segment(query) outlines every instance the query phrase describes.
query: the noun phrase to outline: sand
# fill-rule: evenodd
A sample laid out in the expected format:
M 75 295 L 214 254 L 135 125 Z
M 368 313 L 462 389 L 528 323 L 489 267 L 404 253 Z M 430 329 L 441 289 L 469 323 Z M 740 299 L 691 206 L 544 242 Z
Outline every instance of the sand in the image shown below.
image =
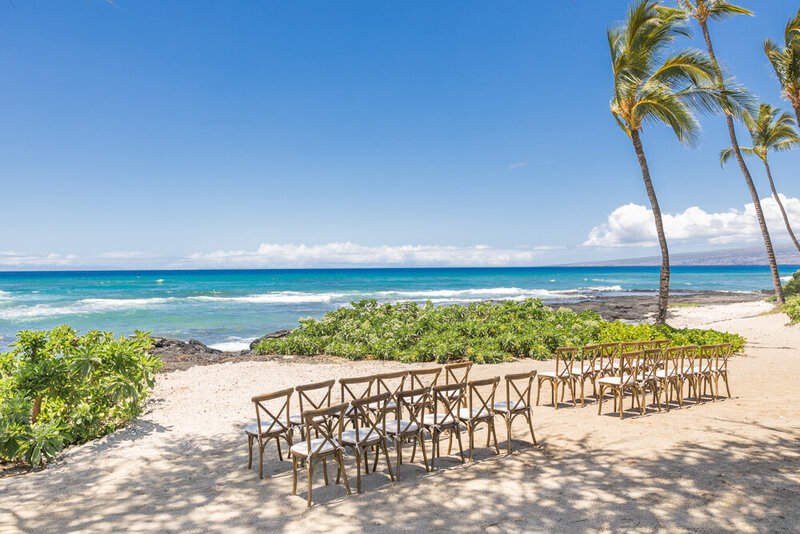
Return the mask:
M 800 514 L 800 422 L 797 403 L 800 398 L 800 328 L 787 326 L 784 314 L 760 315 L 759 307 L 736 304 L 709 310 L 703 307 L 671 309 L 675 322 L 698 327 L 712 322 L 714 328 L 740 333 L 750 340 L 745 354 L 729 361 L 733 397 L 658 413 L 653 406 L 644 417 L 630 412 L 622 422 L 609 410 L 599 417 L 594 401 L 582 407 L 542 405 L 533 409 L 540 446 L 532 447 L 523 419 L 512 428 L 514 454 L 498 456 L 479 446 L 473 464 L 461 465 L 454 457 L 441 461 L 442 469 L 426 474 L 420 463 L 402 466 L 401 479 L 393 485 L 384 470 L 362 478 L 363 493 L 347 497 L 342 486 L 323 486 L 321 474 L 314 484 L 314 507 L 306 510 L 304 490 L 292 497 L 290 463 L 278 462 L 274 447 L 269 445 L 264 480 L 259 480 L 257 470 L 247 470 L 247 446 L 241 428 L 252 419 L 251 395 L 329 377 L 354 376 L 404 367 L 397 363 L 332 360 L 320 363 L 294 359 L 201 366 L 161 375 L 144 414 L 132 426 L 98 441 L 68 450 L 59 460 L 40 472 L 0 479 L 0 532 L 130 531 L 233 532 L 474 531 L 499 532 L 695 531 L 796 532 Z M 473 367 L 472 377 L 484 377 L 531 369 L 552 369 L 553 362 L 518 361 L 513 363 Z M 347 458 L 348 474 L 355 483 L 354 460 Z M 507 438 L 501 424 L 497 427 L 502 449 Z

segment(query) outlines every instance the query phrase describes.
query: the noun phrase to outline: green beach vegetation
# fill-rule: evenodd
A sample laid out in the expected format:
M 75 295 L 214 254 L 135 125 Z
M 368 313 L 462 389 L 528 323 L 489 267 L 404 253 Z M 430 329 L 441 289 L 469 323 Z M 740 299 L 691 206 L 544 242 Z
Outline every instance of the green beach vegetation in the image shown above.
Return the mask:
M 368 358 L 414 362 L 444 362 L 466 359 L 479 363 L 497 363 L 521 357 L 549 359 L 557 347 L 617 341 L 632 341 L 670 338 L 673 345 L 732 343 L 737 352 L 746 342 L 741 336 L 712 330 L 678 329 L 666 325 L 632 324 L 605 321 L 596 312 L 588 311 L 577 313 L 567 308 L 551 309 L 535 298 L 519 302 L 507 301 L 501 303 L 481 302 L 466 305 L 436 306 L 429 302 L 422 305 L 412 302 L 392 304 L 366 300 L 329 312 L 320 320 L 308 318 L 300 320 L 300 327 L 284 338 L 262 340 L 255 350 L 261 354 L 337 355 L 356 360 Z
M 0 459 L 21 460 L 36 466 L 53 457 L 62 448 L 101 437 L 115 430 L 138 415 L 143 402 L 154 383 L 154 374 L 161 366 L 160 359 L 149 354 L 152 342 L 147 332 L 137 332 L 134 336 L 116 338 L 109 332 L 91 331 L 82 336 L 70 327 L 62 326 L 49 331 L 19 331 L 13 351 L 0 355 Z

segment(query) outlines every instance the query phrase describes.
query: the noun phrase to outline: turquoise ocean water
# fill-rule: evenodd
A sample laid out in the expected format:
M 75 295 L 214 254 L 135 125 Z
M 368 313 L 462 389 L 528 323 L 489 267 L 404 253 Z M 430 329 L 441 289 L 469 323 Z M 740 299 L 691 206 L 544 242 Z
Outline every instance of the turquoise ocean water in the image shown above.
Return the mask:
M 251 340 L 268 332 L 295 326 L 300 317 L 320 317 L 326 312 L 359 299 L 376 299 L 380 301 L 432 301 L 437 304 L 460 303 L 488 299 L 521 299 L 534 297 L 547 301 L 590 298 L 597 295 L 621 295 L 655 291 L 658 283 L 658 267 L 538 267 L 530 268 L 339 269 L 289 270 L 38 272 L 0 273 L 0 349 L 7 349 L 17 330 L 50 328 L 67 323 L 82 331 L 93 329 L 111 330 L 118 334 L 130 334 L 136 329 L 151 331 L 155 334 L 187 340 L 193 338 L 226 350 L 240 350 Z M 681 290 L 753 291 L 771 288 L 770 272 L 766 266 L 737 266 L 733 267 L 674 267 L 671 288 Z M 798 266 L 784 266 L 781 276 L 789 276 Z

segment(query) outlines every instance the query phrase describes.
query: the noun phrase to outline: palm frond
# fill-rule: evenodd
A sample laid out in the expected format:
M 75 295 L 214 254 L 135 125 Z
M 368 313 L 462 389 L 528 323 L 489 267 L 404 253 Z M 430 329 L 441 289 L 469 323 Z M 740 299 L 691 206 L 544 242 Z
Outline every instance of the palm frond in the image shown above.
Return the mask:
M 715 21 L 721 21 L 735 15 L 745 15 L 752 16 L 753 12 L 745 8 L 731 4 L 724 0 L 713 0 L 707 3 L 708 16 Z

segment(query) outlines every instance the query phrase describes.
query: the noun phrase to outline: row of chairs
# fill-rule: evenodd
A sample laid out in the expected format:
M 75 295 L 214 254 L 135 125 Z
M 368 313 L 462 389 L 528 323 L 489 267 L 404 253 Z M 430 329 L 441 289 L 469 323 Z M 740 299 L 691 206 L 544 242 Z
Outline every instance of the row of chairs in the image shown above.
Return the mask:
M 622 398 L 626 392 L 632 392 L 631 403 L 638 402 L 641 414 L 645 413 L 645 391 L 650 390 L 653 394 L 653 402 L 661 411 L 661 394 L 665 394 L 665 406 L 669 411 L 673 396 L 682 408 L 684 387 L 688 385 L 688 392 L 694 394 L 694 401 L 699 402 L 708 391 L 715 402 L 719 396 L 719 379 L 723 380 L 729 398 L 730 394 L 727 361 L 733 350 L 730 343 L 712 345 L 669 347 L 669 339 L 642 342 L 610 343 L 577 347 L 567 347 L 556 349 L 556 371 L 540 372 L 537 395 L 537 406 L 540 399 L 542 385 L 546 382 L 550 384 L 554 407 L 558 407 L 558 387 L 562 387 L 562 399 L 567 388 L 571 392 L 573 405 L 577 406 L 576 389 L 580 385 L 581 405 L 585 405 L 585 382 L 590 381 L 593 387 L 593 394 L 599 402 L 599 414 L 602 409 L 602 402 L 607 391 L 614 394 L 614 411 L 619 400 L 620 419 L 623 417 Z
M 356 459 L 357 491 L 361 492 L 361 471 L 369 472 L 368 451 L 374 451 L 373 473 L 377 468 L 380 456 L 384 456 L 390 479 L 394 482 L 403 462 L 403 445 L 412 444 L 411 463 L 420 447 L 426 472 L 435 469 L 437 460 L 441 455 L 441 437 L 449 435 L 448 451 L 450 455 L 454 436 L 458 444 L 461 462 L 465 461 L 461 435 L 462 428 L 466 429 L 469 439 L 468 456 L 472 462 L 476 428 L 483 423 L 487 426 L 487 448 L 493 442 L 496 453 L 500 453 L 495 427 L 495 417 L 500 416 L 507 426 L 507 452 L 511 453 L 511 423 L 520 415 L 527 420 L 532 440 L 536 444 L 531 409 L 531 393 L 536 371 L 505 376 L 505 401 L 495 401 L 496 393 L 501 381 L 500 377 L 468 381 L 472 361 L 438 367 L 339 379 L 340 395 L 338 404 L 332 403 L 334 379 L 253 397 L 256 413 L 256 422 L 246 427 L 249 452 L 248 468 L 252 468 L 253 446 L 258 445 L 259 475 L 263 479 L 263 454 L 268 442 L 274 440 L 277 445 L 279 460 L 283 460 L 281 441 L 287 444 L 293 465 L 293 495 L 297 492 L 298 467 L 305 464 L 308 480 L 308 505 L 311 506 L 312 480 L 315 467 L 321 462 L 326 486 L 328 481 L 327 461 L 332 460 L 337 467 L 336 484 L 342 479 L 349 495 L 350 489 L 345 470 L 343 451 L 350 450 Z M 395 446 L 396 462 L 393 470 L 387 447 L 390 443 Z M 291 415 L 292 396 L 296 393 L 300 415 Z M 426 436 L 431 442 L 430 462 L 426 450 Z M 300 441 L 294 442 L 294 432 L 300 432 Z

